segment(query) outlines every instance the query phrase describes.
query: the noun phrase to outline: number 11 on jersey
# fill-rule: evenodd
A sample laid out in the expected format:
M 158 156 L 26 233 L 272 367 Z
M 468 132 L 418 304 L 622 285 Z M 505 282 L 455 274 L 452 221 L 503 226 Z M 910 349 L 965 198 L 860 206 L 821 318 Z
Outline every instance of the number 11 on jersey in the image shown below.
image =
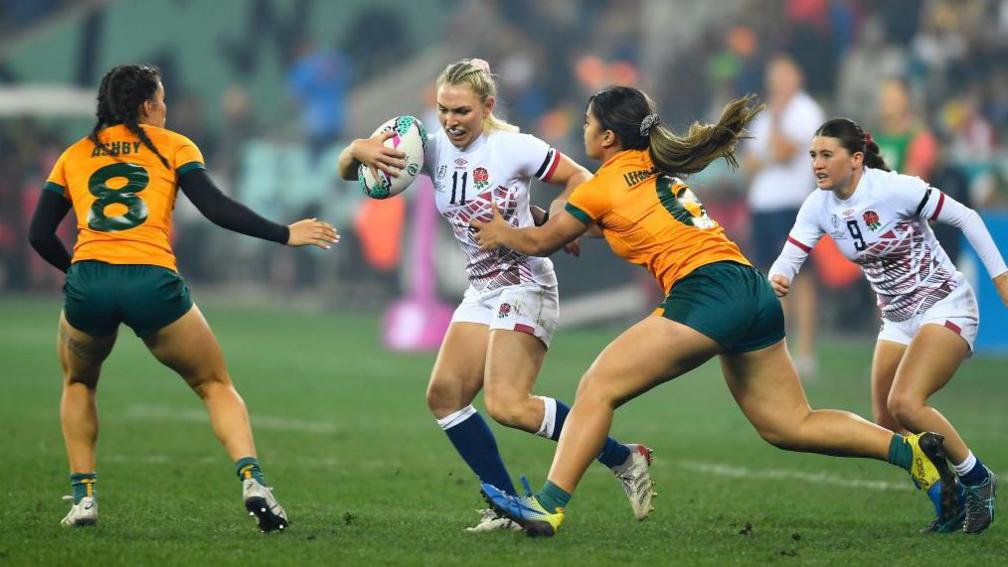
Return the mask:
M 466 188 L 468 175 L 468 171 L 463 171 L 461 175 L 461 195 L 459 201 L 456 203 L 456 198 L 460 183 L 459 171 L 456 170 L 453 174 L 452 178 L 453 182 L 452 189 L 452 194 L 450 202 L 451 205 L 462 205 L 466 204 Z

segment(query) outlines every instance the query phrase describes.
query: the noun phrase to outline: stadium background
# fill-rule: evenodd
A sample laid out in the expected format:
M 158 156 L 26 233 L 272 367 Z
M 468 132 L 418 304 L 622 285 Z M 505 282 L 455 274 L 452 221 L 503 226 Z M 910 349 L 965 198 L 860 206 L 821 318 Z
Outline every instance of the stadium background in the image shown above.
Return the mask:
M 791 54 L 805 73 L 805 86 L 829 115 L 846 114 L 875 129 L 878 85 L 890 73 L 907 80 L 918 119 L 939 138 L 944 165 L 957 171 L 969 203 L 983 214 L 1000 244 L 1008 239 L 1008 1 L 724 0 L 709 2 L 642 0 L 449 1 L 190 0 L 142 1 L 3 0 L 0 4 L 0 373 L 7 381 L 0 420 L 11 504 L 0 512 L 0 562 L 84 562 L 74 545 L 114 562 L 207 558 L 226 562 L 254 556 L 267 563 L 345 561 L 448 563 L 494 560 L 484 547 L 458 536 L 477 501 L 461 467 L 422 406 L 431 353 L 389 355 L 380 340 L 384 309 L 418 285 L 413 192 L 390 202 L 365 201 L 355 184 L 336 179 L 337 150 L 394 114 L 416 114 L 434 129 L 432 80 L 448 61 L 483 56 L 499 77 L 502 115 L 582 162 L 581 118 L 587 94 L 611 82 L 638 85 L 656 97 L 664 120 L 680 130 L 696 119 L 711 119 L 730 96 L 763 92 L 763 65 L 777 51 Z M 91 129 L 97 81 L 111 65 L 140 61 L 158 64 L 165 80 L 169 127 L 191 137 L 204 152 L 210 173 L 225 191 L 278 222 L 315 214 L 336 224 L 345 240 L 329 252 L 287 249 L 217 229 L 181 197 L 175 215 L 175 245 L 181 270 L 210 318 L 251 411 L 264 459 L 305 537 L 266 548 L 238 526 L 234 488 L 195 400 L 124 331 L 103 378 L 103 484 L 108 520 L 98 537 L 83 540 L 52 528 L 62 513 L 63 459 L 57 420 L 58 369 L 51 349 L 62 277 L 27 247 L 27 224 L 42 184 L 61 149 Z M 542 550 L 552 562 L 606 563 L 633 551 L 641 562 L 744 563 L 777 560 L 889 562 L 898 549 L 902 559 L 961 553 L 992 560 L 1007 547 L 1000 523 L 982 540 L 922 540 L 910 535 L 926 511 L 891 471 L 821 458 L 784 455 L 762 444 L 747 427 L 709 364 L 683 383 L 661 389 L 625 409 L 617 433 L 657 437 L 664 510 L 642 527 L 613 520 L 625 505 L 602 474 L 589 475 L 568 539 L 545 551 L 514 538 L 491 539 L 493 549 L 528 563 Z M 541 389 L 572 397 L 578 375 L 619 327 L 647 312 L 658 293 L 644 273 L 619 262 L 600 242 L 590 242 L 581 258 L 555 257 L 564 298 L 561 332 L 540 381 Z M 980 291 L 982 348 L 938 399 L 996 470 L 1005 470 L 1003 401 L 1008 389 L 998 381 L 1008 348 L 1008 318 L 965 242 L 959 264 Z M 861 280 L 841 286 L 820 279 L 820 372 L 807 384 L 814 405 L 837 405 L 869 416 L 867 376 L 877 314 Z M 748 245 L 747 177 L 718 163 L 691 181 L 710 211 L 744 247 Z M 446 231 L 438 234 L 429 271 L 441 302 L 455 303 L 464 286 L 463 259 Z M 501 431 L 513 475 L 526 470 L 537 483 L 552 454 L 542 443 Z M 163 507 L 146 477 L 178 459 L 180 499 L 193 506 L 199 519 Z M 440 543 L 404 545 L 400 554 L 382 551 L 392 536 Z M 395 455 L 371 456 L 376 447 L 399 447 Z M 742 532 L 754 521 L 763 540 Z M 68 218 L 61 232 L 69 243 L 74 233 Z M 553 193 L 533 190 L 540 203 Z

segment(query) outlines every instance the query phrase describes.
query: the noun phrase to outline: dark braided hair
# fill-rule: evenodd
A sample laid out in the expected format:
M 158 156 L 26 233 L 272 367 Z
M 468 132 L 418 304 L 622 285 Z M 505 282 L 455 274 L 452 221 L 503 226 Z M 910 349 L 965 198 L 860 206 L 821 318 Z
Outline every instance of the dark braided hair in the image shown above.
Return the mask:
M 165 167 L 171 169 L 169 162 L 158 150 L 138 123 L 139 110 L 144 101 L 153 99 L 157 90 L 161 72 L 154 66 L 146 65 L 124 65 L 115 67 L 105 74 L 100 83 L 97 99 L 96 122 L 88 138 L 97 146 L 111 154 L 111 149 L 98 139 L 98 133 L 106 127 L 123 124 L 142 141 L 144 145 L 156 154 Z
M 847 118 L 832 118 L 821 125 L 816 131 L 814 136 L 830 137 L 838 139 L 841 145 L 852 155 L 858 151 L 864 154 L 864 166 L 885 171 L 890 171 L 880 153 L 879 147 L 874 141 L 869 133 L 862 129 L 862 127 L 852 120 Z

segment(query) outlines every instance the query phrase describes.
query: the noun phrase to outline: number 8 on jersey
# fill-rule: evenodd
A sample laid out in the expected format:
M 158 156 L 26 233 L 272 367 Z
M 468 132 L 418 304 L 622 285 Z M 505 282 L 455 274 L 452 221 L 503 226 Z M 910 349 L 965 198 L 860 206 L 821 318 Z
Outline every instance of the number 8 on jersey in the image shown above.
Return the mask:
M 137 194 L 145 189 L 149 182 L 148 172 L 141 166 L 129 163 L 114 163 L 96 170 L 90 177 L 88 183 L 89 192 L 97 198 L 88 211 L 87 219 L 89 228 L 103 232 L 111 232 L 131 229 L 145 222 L 148 216 L 148 209 L 145 202 Z M 117 189 L 111 187 L 106 183 L 117 178 L 126 178 L 125 185 Z M 113 216 L 108 215 L 107 207 L 117 209 L 126 208 L 126 212 Z

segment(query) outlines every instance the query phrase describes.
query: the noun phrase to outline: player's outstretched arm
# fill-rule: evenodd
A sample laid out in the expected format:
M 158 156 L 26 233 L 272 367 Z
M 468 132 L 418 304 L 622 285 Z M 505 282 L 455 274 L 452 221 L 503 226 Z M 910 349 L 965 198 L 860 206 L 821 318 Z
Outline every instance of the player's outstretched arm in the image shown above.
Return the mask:
M 535 256 L 548 256 L 584 234 L 588 226 L 566 211 L 555 217 L 551 214 L 548 221 L 542 226 L 519 228 L 512 227 L 503 217 L 495 203 L 493 209 L 493 217 L 488 223 L 473 219 L 469 223 L 474 231 L 474 236 L 482 250 L 495 250 L 499 248 L 508 248 L 523 254 Z
M 928 189 L 924 201 L 928 206 L 921 205 L 919 214 L 927 218 L 959 228 L 977 254 L 991 278 L 1004 304 L 1008 307 L 1008 267 L 999 249 L 982 218 L 976 211 L 960 203 L 953 198 L 940 192 L 933 193 Z
M 202 214 L 219 226 L 243 234 L 292 246 L 314 245 L 323 248 L 329 248 L 331 244 L 339 241 L 339 236 L 332 226 L 316 219 L 305 219 L 288 226 L 275 223 L 259 215 L 244 205 L 223 194 L 203 169 L 196 169 L 183 174 L 179 180 L 179 186 Z
M 300 220 L 288 226 L 289 236 L 286 245 L 294 247 L 313 245 L 325 249 L 329 249 L 331 245 L 339 242 L 340 237 L 337 231 L 329 224 L 314 217 Z
M 559 215 L 563 210 L 568 198 L 575 188 L 592 178 L 592 174 L 585 168 L 564 154 L 561 154 L 555 170 L 546 182 L 551 184 L 564 186 L 564 190 L 551 202 L 549 209 L 550 215 Z
M 400 170 L 406 167 L 405 153 L 399 150 L 385 146 L 383 142 L 395 136 L 397 132 L 391 131 L 377 134 L 370 138 L 356 139 L 343 149 L 338 159 L 338 171 L 341 178 L 345 180 L 358 180 L 358 165 L 363 164 L 370 169 L 373 177 L 378 178 L 378 170 L 383 171 L 393 177 L 397 177 Z
M 552 184 L 564 186 L 564 190 L 555 198 L 551 202 L 549 209 L 550 216 L 555 215 L 560 216 L 564 211 L 568 198 L 577 187 L 591 179 L 593 175 L 585 168 L 562 153 L 556 170 L 547 182 Z M 590 237 L 602 237 L 601 229 L 593 223 L 584 234 Z M 565 247 L 571 254 L 578 255 L 579 250 L 575 251 Z M 571 246 L 576 246 L 577 242 L 572 242 Z
M 784 246 L 779 256 L 768 271 L 768 279 L 777 297 L 784 297 L 789 293 L 791 283 L 808 257 L 808 251 L 801 248 L 793 242 L 787 241 Z

